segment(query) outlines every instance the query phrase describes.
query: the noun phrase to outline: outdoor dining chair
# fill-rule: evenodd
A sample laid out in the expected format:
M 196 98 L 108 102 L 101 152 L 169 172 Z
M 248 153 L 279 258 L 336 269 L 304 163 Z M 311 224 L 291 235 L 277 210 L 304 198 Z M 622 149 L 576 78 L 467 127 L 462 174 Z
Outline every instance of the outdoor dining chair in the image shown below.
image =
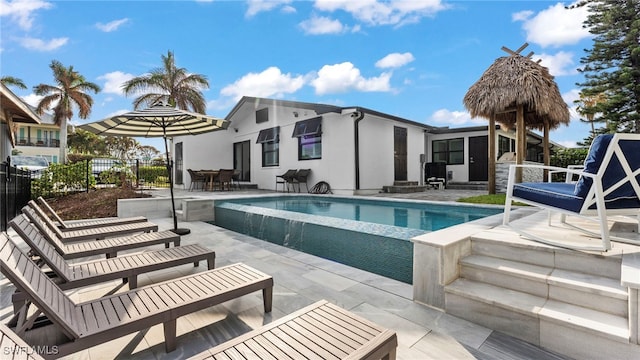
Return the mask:
M 191 182 L 190 183 L 189 191 L 193 191 L 193 190 L 198 188 L 198 185 L 200 185 L 200 190 L 204 190 L 207 178 L 206 176 L 196 171 L 191 169 L 187 169 L 188 173 L 189 173 Z
M 295 174 L 291 182 L 293 187 L 295 188 L 296 184 L 298 189 L 297 192 L 301 192 L 301 184 L 304 184 L 307 192 L 309 192 L 309 189 L 307 184 L 308 178 L 312 170 L 308 169 L 299 169 Z
M 295 175 L 297 171 L 296 169 L 288 169 L 284 174 L 276 176 L 276 183 L 275 187 L 276 193 L 278 190 L 278 184 L 282 184 L 283 192 L 285 192 L 285 187 L 287 192 L 289 191 L 289 186 L 293 181 Z

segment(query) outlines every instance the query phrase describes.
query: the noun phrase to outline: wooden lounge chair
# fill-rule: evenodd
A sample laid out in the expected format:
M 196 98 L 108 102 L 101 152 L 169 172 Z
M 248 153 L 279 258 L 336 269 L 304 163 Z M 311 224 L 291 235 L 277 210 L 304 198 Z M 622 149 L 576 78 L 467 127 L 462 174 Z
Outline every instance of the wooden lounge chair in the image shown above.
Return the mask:
M 148 222 L 133 223 L 75 230 L 62 231 L 43 213 L 30 200 L 29 205 L 22 208 L 22 212 L 28 216 L 34 223 L 47 227 L 63 242 L 67 242 L 87 240 L 97 240 L 112 237 L 139 233 L 158 232 L 158 225 Z
M 306 359 L 314 358 L 325 359 L 387 359 L 392 360 L 396 358 L 397 338 L 395 332 L 388 330 L 326 301 L 322 300 L 260 328 L 239 336 L 191 358 L 191 360 L 218 359 Z
M 594 139 L 582 169 L 570 168 L 566 169 L 540 165 L 512 165 L 509 172 L 503 224 L 510 226 L 511 200 L 543 208 L 551 212 L 560 213 L 560 223 L 586 233 L 590 236 L 601 239 L 601 246 L 588 246 L 574 245 L 564 241 L 548 240 L 524 231 L 517 226 L 511 226 L 513 230 L 532 240 L 556 246 L 574 249 L 607 251 L 611 249 L 611 240 L 639 245 L 639 240 L 610 236 L 607 217 L 611 215 L 633 216 L 640 220 L 640 135 L 636 134 L 599 135 Z M 515 183 L 516 167 L 539 169 L 570 174 L 564 182 L 537 182 Z M 567 215 L 594 221 L 599 224 L 599 233 L 586 230 L 582 227 L 574 226 L 566 221 Z M 575 183 L 571 181 L 573 175 L 580 175 L 579 180 Z M 551 225 L 551 216 L 548 223 Z
M 95 260 L 70 264 L 65 260 L 47 240 L 38 235 L 33 238 L 27 237 L 22 233 L 18 234 L 26 242 L 38 258 L 38 264 L 47 265 L 51 272 L 50 277 L 54 279 L 62 290 L 71 289 L 109 281 L 116 279 L 122 279 L 129 285 L 129 289 L 137 288 L 137 276 L 145 273 L 191 263 L 198 267 L 201 260 L 207 260 L 209 271 L 215 267 L 215 252 L 197 244 L 135 254 L 115 258 Z M 19 309 L 26 299 L 24 293 L 16 292 L 12 298 L 15 310 Z
M 203 260 L 208 261 L 208 269 L 213 269 L 215 265 L 215 252 L 200 245 L 196 244 L 127 255 L 113 258 L 70 263 L 59 254 L 53 245 L 38 233 L 28 236 L 22 231 L 16 231 L 43 263 L 49 267 L 55 275 L 58 284 L 63 290 L 85 286 L 121 278 L 128 280 L 130 289 L 137 287 L 137 276 L 144 273 L 190 263 L 196 266 Z
M 44 359 L 38 354 L 39 353 L 21 339 L 21 338 L 5 325 L 0 323 L 0 356 L 5 359 L 39 360 Z M 45 351 L 48 349 L 41 349 Z
M 51 243 L 52 245 L 63 258 L 68 260 L 91 256 L 104 254 L 108 258 L 115 257 L 121 251 L 145 247 L 160 244 L 164 244 L 167 249 L 170 243 L 174 243 L 175 248 L 180 245 L 180 236 L 170 231 L 166 231 L 147 233 L 133 236 L 109 238 L 101 240 L 95 240 L 67 243 L 63 243 L 48 227 L 32 223 L 26 215 L 23 214 L 16 217 L 10 221 L 9 226 L 23 237 L 35 238 L 37 236 L 41 236 Z
M 57 222 L 57 226 L 63 231 L 74 230 L 97 227 L 143 222 L 147 221 L 146 217 L 141 216 L 122 218 L 117 217 L 109 218 L 99 218 L 79 220 L 70 222 L 65 222 L 47 202 L 43 197 L 37 197 L 37 204 L 29 202 L 29 205 L 35 204 L 35 205 L 40 207 L 41 212 L 46 216 L 50 215 L 49 219 L 53 222 Z
M 244 264 L 235 264 L 183 277 L 80 303 L 76 303 L 29 258 L 9 241 L 5 233 L 0 233 L 0 270 L 17 288 L 28 296 L 30 303 L 38 309 L 31 315 L 26 317 L 28 306 L 24 306 L 9 322 L 9 327 L 15 325 L 15 332 L 19 335 L 30 329 L 40 314 L 44 314 L 70 341 L 53 344 L 38 344 L 56 346 L 57 352 L 54 357 L 61 357 L 161 323 L 164 325 L 165 351 L 170 352 L 176 349 L 176 324 L 177 318 L 259 290 L 263 292 L 264 312 L 271 312 L 272 302 L 273 278 Z

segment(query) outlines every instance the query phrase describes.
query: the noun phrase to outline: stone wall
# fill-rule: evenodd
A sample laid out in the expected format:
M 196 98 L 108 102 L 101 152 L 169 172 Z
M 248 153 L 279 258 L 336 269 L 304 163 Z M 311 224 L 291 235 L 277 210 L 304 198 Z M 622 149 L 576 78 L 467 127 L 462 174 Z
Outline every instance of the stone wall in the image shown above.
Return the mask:
M 496 193 L 506 193 L 508 178 L 509 169 L 510 165 L 515 164 L 515 161 L 509 161 L 505 162 L 500 162 L 496 163 Z M 538 182 L 543 181 L 543 170 L 539 168 L 523 168 L 523 182 Z M 540 163 L 534 162 L 524 162 L 527 164 L 541 165 Z

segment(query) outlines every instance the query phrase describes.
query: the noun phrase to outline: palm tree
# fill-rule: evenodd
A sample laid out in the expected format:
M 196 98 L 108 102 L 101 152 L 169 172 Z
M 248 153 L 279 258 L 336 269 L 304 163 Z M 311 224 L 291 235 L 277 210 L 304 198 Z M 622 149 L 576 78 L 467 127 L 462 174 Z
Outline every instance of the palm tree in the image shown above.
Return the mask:
M 90 114 L 93 103 L 92 97 L 86 93 L 92 91 L 97 94 L 100 90 L 100 87 L 94 83 L 86 81 L 82 75 L 73 69 L 73 66 L 66 67 L 57 60 L 53 60 L 50 65 L 54 76 L 55 85 L 40 84 L 34 87 L 34 94 L 44 96 L 37 105 L 36 112 L 42 114 L 53 105 L 54 119 L 54 123 L 60 127 L 60 162 L 65 164 L 66 160 L 67 134 L 67 121 L 73 117 L 73 107 L 76 106 L 79 110 L 78 116 L 82 119 L 86 119 Z
M 0 77 L 0 83 L 1 83 L 6 86 L 13 86 L 17 87 L 21 89 L 27 89 L 27 87 L 24 82 L 20 79 L 15 77 L 9 76 L 4 76 Z
M 204 114 L 206 109 L 206 103 L 201 90 L 209 88 L 209 84 L 206 76 L 197 74 L 191 74 L 184 68 L 178 68 L 175 64 L 175 60 L 173 52 L 169 51 L 166 56 L 162 55 L 163 67 L 154 69 L 149 73 L 132 79 L 124 83 L 122 87 L 126 95 L 141 94 L 134 100 L 133 104 L 135 109 L 139 109 L 142 104 L 150 106 L 159 101 L 164 101 L 183 110 L 190 110 L 195 112 Z
M 578 105 L 576 109 L 577 113 L 581 115 L 586 117 L 586 122 L 589 122 L 591 125 L 591 136 L 595 138 L 595 133 L 596 133 L 594 124 L 595 116 L 597 112 L 597 107 L 600 103 L 604 103 L 606 100 L 606 96 L 604 93 L 600 93 L 593 95 L 588 95 L 583 92 L 580 92 L 579 99 L 574 101 Z

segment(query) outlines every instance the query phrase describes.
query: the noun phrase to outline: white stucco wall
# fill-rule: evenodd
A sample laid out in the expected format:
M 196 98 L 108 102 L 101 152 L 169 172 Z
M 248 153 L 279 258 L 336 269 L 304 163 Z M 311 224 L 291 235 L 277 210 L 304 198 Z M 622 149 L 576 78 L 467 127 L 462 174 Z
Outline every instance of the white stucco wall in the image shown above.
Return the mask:
M 257 125 L 255 119 L 255 111 L 265 107 L 248 104 L 235 112 L 227 130 L 201 135 L 175 138 L 174 143 L 183 142 L 184 167 L 184 188 L 190 188 L 190 177 L 185 169 L 208 169 L 233 168 L 233 144 L 248 140 L 250 144 L 251 160 L 251 184 L 255 184 L 261 189 L 275 189 L 275 178 L 290 169 L 312 169 L 308 182 L 309 188 L 320 181 L 327 181 L 335 194 L 354 194 L 356 185 L 355 171 L 354 118 L 351 113 L 327 113 L 320 115 L 311 110 L 289 107 L 269 107 L 269 121 Z M 392 185 L 394 180 L 394 126 L 407 128 L 407 180 L 419 182 L 421 173 L 420 156 L 425 151 L 423 127 L 393 120 L 365 113 L 365 117 L 360 123 L 360 193 L 377 193 L 386 185 Z M 322 115 L 322 159 L 298 160 L 298 139 L 291 136 L 296 122 L 314 118 Z M 256 142 L 260 130 L 271 128 L 280 125 L 279 158 L 279 166 L 262 167 L 262 145 Z

